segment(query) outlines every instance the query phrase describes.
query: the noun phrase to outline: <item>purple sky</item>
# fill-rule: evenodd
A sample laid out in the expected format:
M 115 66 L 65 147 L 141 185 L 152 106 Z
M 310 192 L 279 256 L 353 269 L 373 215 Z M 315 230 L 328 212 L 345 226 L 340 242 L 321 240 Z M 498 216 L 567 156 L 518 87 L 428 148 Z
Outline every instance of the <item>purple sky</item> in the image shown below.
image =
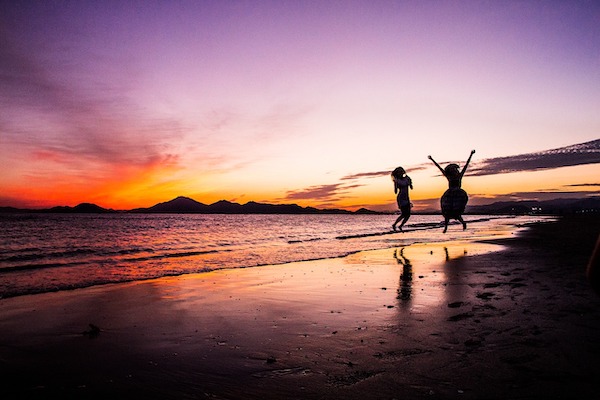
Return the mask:
M 0 161 L 5 172 L 0 180 L 0 205 L 51 205 L 92 201 L 108 207 L 146 206 L 183 194 L 201 201 L 303 201 L 303 205 L 349 207 L 395 207 L 389 177 L 379 173 L 403 165 L 415 179 L 414 200 L 435 199 L 444 184 L 426 158 L 430 154 L 440 161 L 464 161 L 473 147 L 477 151 L 472 168 L 492 168 L 488 161 L 571 146 L 600 139 L 600 3 L 590 1 L 156 1 L 72 1 L 0 2 Z M 565 185 L 598 184 L 598 159 L 588 155 L 587 161 L 568 160 L 545 171 L 505 170 L 472 179 L 470 191 L 484 198 L 500 197 L 512 192 L 561 191 Z M 598 194 L 598 186 L 580 186 Z

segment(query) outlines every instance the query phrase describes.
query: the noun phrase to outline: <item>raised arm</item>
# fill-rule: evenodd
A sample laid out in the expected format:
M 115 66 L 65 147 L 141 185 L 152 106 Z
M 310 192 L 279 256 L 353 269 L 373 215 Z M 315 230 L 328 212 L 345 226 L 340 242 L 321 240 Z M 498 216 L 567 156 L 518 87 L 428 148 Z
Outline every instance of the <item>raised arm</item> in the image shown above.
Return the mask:
M 433 159 L 431 155 L 428 156 L 428 157 L 437 167 L 441 172 L 443 176 L 444 175 L 445 177 L 445 172 L 437 162 Z
M 460 174 L 461 176 L 462 177 L 466 171 L 469 164 L 473 155 L 474 153 L 475 155 L 475 150 L 472 150 L 469 157 Z

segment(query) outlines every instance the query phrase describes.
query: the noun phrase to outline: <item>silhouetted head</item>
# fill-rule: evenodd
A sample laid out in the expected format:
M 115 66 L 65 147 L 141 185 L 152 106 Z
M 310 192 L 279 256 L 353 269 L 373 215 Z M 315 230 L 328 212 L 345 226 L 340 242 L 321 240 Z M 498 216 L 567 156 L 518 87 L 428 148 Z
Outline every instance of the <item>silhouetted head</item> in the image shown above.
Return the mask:
M 449 174 L 450 176 L 459 174 L 459 165 L 453 163 L 448 165 L 444 168 L 445 173 L 448 177 Z
M 401 167 L 397 167 L 391 174 L 392 178 L 402 178 L 406 173 L 406 171 Z

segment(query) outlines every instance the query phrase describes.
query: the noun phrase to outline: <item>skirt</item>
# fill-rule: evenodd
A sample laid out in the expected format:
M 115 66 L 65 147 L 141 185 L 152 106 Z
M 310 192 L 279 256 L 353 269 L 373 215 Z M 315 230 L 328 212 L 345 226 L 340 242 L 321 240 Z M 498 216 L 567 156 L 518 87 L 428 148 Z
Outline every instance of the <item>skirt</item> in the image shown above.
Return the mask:
M 460 216 L 464 213 L 468 200 L 468 195 L 463 189 L 459 188 L 453 188 L 447 190 L 443 195 L 441 199 L 441 207 L 443 216 L 447 218 L 456 218 Z

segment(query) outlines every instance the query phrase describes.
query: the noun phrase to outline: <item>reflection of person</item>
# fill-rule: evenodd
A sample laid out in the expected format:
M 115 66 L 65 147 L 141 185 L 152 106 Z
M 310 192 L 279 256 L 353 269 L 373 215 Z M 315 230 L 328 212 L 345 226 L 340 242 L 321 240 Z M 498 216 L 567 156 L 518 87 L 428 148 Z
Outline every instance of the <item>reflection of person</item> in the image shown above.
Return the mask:
M 599 236 L 594 250 L 588 264 L 587 269 L 587 275 L 588 279 L 591 284 L 592 288 L 600 295 L 600 236 Z
M 399 264 L 403 265 L 403 270 L 400 276 L 400 286 L 398 290 L 398 294 L 397 298 L 403 300 L 410 300 L 412 289 L 412 280 L 413 274 L 412 269 L 412 265 L 409 259 L 404 256 L 404 247 L 400 249 L 399 253 L 397 248 L 394 252 L 394 257 Z
M 441 167 L 431 156 L 427 156 L 438 168 L 447 179 L 449 187 L 443 195 L 441 199 L 441 203 L 442 213 L 445 219 L 444 232 L 445 234 L 450 218 L 455 219 L 461 222 L 463 226 L 463 229 L 466 229 L 466 223 L 462 218 L 468 199 L 467 193 L 461 188 L 462 180 L 473 155 L 476 150 L 472 150 L 470 155 L 462 171 L 459 171 L 459 166 L 456 164 L 449 164 L 443 170 Z
M 413 189 L 411 178 L 407 176 L 405 171 L 402 167 L 398 167 L 390 174 L 394 183 L 394 191 L 397 195 L 397 203 L 401 213 L 392 226 L 394 232 L 398 223 L 402 220 L 399 227 L 400 231 L 411 215 L 411 205 L 409 197 L 409 188 Z

